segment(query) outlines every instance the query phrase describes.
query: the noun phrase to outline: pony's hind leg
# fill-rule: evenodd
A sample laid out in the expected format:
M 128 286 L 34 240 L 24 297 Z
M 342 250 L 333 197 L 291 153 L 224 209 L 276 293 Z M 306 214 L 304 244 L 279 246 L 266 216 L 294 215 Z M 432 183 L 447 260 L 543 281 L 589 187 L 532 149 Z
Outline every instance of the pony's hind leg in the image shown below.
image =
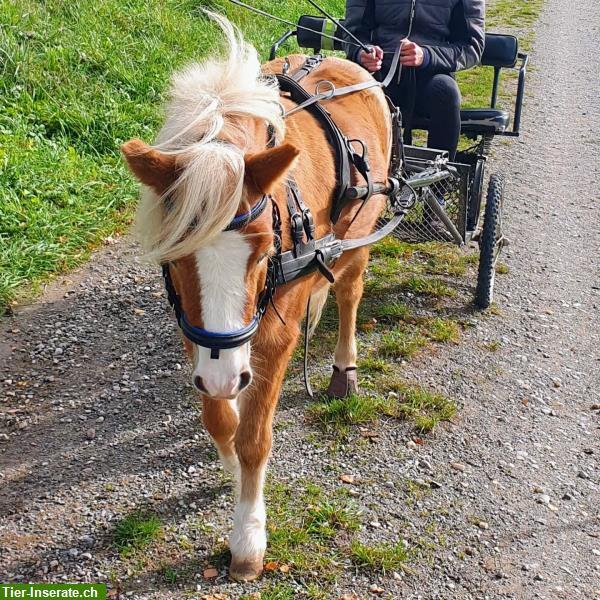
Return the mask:
M 368 248 L 361 248 L 354 251 L 348 263 L 338 276 L 333 287 L 338 307 L 338 337 L 334 357 L 334 370 L 327 392 L 330 397 L 345 397 L 358 391 L 358 384 L 356 366 L 357 356 L 356 337 L 356 322 L 358 309 L 363 293 L 363 273 L 368 261 L 369 253 Z
M 236 481 L 236 485 L 239 478 L 239 462 L 236 453 L 234 440 L 239 421 L 236 400 L 231 400 L 204 398 L 202 415 L 203 423 L 206 429 L 211 436 L 219 454 L 223 467 L 235 477 Z

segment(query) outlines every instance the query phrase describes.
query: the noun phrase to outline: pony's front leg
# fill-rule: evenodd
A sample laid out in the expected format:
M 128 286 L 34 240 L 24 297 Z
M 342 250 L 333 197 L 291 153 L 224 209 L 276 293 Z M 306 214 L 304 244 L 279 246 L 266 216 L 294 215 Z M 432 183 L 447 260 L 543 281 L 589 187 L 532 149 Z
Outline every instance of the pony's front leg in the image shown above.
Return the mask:
M 260 360 L 264 365 L 258 368 L 255 383 L 239 400 L 239 423 L 235 438 L 235 445 L 240 465 L 240 491 L 238 501 L 235 509 L 233 530 L 229 542 L 232 558 L 230 569 L 230 578 L 239 581 L 251 581 L 260 576 L 263 569 L 263 560 L 266 547 L 266 513 L 263 494 L 266 469 L 272 443 L 272 421 L 286 368 L 297 337 L 297 332 L 287 346 L 262 356 Z M 291 337 L 289 327 L 281 337 Z
M 236 454 L 234 442 L 235 435 L 238 424 L 238 414 L 236 401 L 221 399 L 216 399 L 204 397 L 203 402 L 202 420 L 205 427 L 212 438 L 216 447 L 224 469 L 233 475 L 237 487 L 239 477 L 239 462 Z

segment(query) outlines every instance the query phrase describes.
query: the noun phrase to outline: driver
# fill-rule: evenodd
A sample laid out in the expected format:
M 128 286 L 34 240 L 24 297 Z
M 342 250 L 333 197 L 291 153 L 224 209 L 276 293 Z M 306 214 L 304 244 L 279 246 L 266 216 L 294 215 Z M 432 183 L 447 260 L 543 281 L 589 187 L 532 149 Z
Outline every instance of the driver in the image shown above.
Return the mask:
M 386 92 L 402 114 L 405 131 L 409 131 L 414 116 L 429 118 L 428 147 L 449 151 L 450 160 L 454 160 L 460 133 L 460 92 L 453 75 L 457 71 L 470 68 L 479 63 L 484 49 L 485 0 L 347 0 L 345 26 L 362 41 L 374 45 L 370 54 L 350 43 L 345 47 L 348 58 L 358 63 L 382 81 L 388 72 L 397 46 L 402 41 L 400 60 L 401 68 L 400 81 L 395 75 Z

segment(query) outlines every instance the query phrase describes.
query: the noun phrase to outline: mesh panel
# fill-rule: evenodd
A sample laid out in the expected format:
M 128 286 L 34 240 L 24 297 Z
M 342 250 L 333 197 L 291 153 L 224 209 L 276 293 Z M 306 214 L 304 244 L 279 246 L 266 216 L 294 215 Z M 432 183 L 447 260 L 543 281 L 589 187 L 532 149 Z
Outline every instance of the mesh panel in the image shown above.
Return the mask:
M 435 201 L 441 207 L 454 226 L 462 241 L 464 241 L 466 232 L 466 206 L 468 194 L 470 166 L 460 163 L 448 163 L 457 170 L 457 178 L 449 178 L 417 191 L 417 200 L 414 206 L 409 210 L 401 223 L 394 231 L 392 235 L 403 241 L 410 242 L 440 241 L 459 242 L 452 234 L 449 227 L 440 219 L 431 206 Z M 413 154 L 411 146 L 406 148 L 406 171 L 409 176 L 430 166 L 443 154 L 439 151 L 419 148 L 417 155 Z M 393 211 L 389 205 L 380 217 L 377 225 L 378 229 L 390 220 L 393 215 Z

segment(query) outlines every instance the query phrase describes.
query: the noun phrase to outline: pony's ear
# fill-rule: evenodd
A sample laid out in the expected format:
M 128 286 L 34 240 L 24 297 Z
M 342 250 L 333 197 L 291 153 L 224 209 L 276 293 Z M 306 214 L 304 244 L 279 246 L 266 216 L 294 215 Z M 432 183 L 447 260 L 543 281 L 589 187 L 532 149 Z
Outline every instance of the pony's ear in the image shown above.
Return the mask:
M 176 157 L 168 154 L 164 154 L 152 148 L 139 139 L 134 139 L 127 142 L 121 146 L 121 150 L 132 172 L 140 182 L 153 188 L 157 193 L 162 194 L 174 183 L 177 173 Z
M 264 194 L 271 193 L 273 189 L 284 177 L 295 161 L 300 151 L 295 146 L 285 143 L 279 146 L 256 153 L 248 154 L 245 157 L 245 174 L 246 184 L 255 188 L 257 192 Z

